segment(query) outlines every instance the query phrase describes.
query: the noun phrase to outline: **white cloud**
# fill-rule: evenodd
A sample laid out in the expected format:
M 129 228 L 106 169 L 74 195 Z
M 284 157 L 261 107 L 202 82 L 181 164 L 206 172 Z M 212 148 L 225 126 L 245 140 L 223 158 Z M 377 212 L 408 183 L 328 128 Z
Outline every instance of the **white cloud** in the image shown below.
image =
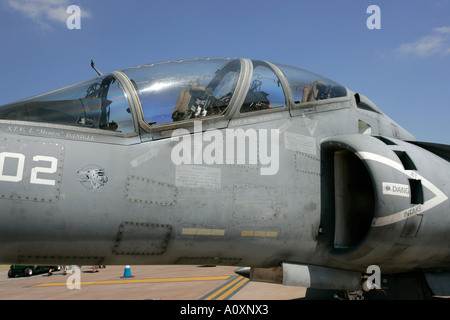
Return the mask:
M 26 17 L 31 19 L 44 28 L 50 28 L 50 22 L 56 22 L 65 23 L 70 16 L 67 12 L 67 8 L 72 4 L 69 0 L 6 0 L 7 6 L 21 13 Z M 84 9 L 81 9 L 81 17 L 83 18 L 91 16 L 90 12 Z
M 450 26 L 445 26 L 443 27 L 439 27 L 434 29 L 435 32 L 443 34 L 450 34 Z
M 396 52 L 401 54 L 406 55 L 410 54 L 422 57 L 429 56 L 435 54 L 445 55 L 450 54 L 450 26 L 444 26 L 442 27 L 435 28 L 431 34 L 424 36 L 414 42 L 401 44 L 396 50 Z

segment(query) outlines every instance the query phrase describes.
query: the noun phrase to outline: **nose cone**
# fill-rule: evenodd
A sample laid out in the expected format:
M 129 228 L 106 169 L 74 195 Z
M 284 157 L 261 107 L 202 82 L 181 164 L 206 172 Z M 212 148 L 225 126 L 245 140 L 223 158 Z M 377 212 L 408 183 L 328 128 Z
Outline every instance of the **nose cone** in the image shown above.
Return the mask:
M 236 275 L 237 274 L 244 277 L 248 278 L 250 277 L 250 273 L 251 269 L 250 267 L 242 267 L 235 270 Z

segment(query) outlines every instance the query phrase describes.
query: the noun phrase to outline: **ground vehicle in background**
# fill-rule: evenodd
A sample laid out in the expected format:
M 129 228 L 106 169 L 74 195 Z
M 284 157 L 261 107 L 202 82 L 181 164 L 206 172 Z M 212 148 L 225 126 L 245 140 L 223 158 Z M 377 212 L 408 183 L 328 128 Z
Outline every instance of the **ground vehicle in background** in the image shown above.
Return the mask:
M 61 266 L 42 266 L 34 265 L 36 266 L 22 265 L 11 265 L 9 270 L 8 273 L 8 278 L 12 278 L 16 276 L 31 276 L 37 274 L 48 273 L 50 270 L 57 271 L 61 270 Z

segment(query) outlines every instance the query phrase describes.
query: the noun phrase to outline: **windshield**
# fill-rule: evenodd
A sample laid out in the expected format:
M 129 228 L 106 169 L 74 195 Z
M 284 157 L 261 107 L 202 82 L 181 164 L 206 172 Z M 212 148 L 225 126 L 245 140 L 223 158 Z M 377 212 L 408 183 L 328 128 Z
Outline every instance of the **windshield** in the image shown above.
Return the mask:
M 128 103 L 122 87 L 115 77 L 111 75 L 106 75 L 34 97 L 0 107 L 0 119 L 16 120 L 51 123 L 107 130 L 127 133 L 134 131 L 133 121 Z
M 149 125 L 159 125 L 179 121 L 223 114 L 226 110 L 233 95 L 239 78 L 241 65 L 239 59 L 197 59 L 165 62 L 139 66 L 122 70 L 132 82 L 138 94 L 145 120 Z
M 317 74 L 296 67 L 280 64 L 275 64 L 283 73 L 288 81 L 291 93 L 295 103 L 302 103 L 321 100 L 347 96 L 347 91 L 345 87 L 331 80 Z
M 239 111 L 242 113 L 282 107 L 287 105 L 283 89 L 280 80 L 272 68 L 264 61 L 252 60 L 253 68 L 253 73 L 250 86 L 243 104 Z

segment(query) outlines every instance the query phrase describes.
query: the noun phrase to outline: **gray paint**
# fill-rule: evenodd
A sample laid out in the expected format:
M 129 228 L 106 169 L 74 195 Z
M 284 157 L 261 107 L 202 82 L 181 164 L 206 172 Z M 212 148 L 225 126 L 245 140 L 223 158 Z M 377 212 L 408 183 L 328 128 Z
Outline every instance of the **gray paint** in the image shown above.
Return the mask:
M 1 222 L 0 227 L 0 262 L 15 264 L 213 264 L 273 268 L 285 263 L 313 265 L 359 273 L 364 273 L 369 265 L 379 265 L 382 273 L 399 273 L 425 270 L 448 272 L 450 268 L 449 163 L 421 147 L 405 142 L 414 138 L 366 98 L 357 98 L 349 89 L 344 97 L 301 103 L 294 102 L 287 81 L 275 65 L 269 64 L 281 79 L 280 83 L 286 95 L 286 107 L 245 113 L 239 112 L 249 87 L 253 69 L 251 60 L 241 59 L 241 72 L 236 92 L 225 114 L 203 119 L 202 130 L 218 129 L 225 138 L 227 130 L 279 130 L 279 171 L 273 175 L 261 175 L 262 163 L 240 163 L 236 157 L 233 163 L 176 166 L 171 160 L 171 152 L 178 142 L 170 137 L 176 128 L 195 131 L 194 120 L 151 127 L 145 122 L 138 97 L 124 72 L 113 73 L 121 83 L 127 96 L 136 132 L 122 133 L 56 124 L 0 119 L 1 151 L 24 155 L 23 176 L 19 182 L 0 181 Z M 410 197 L 383 193 L 383 182 L 411 186 L 409 180 L 420 180 L 424 203 L 413 204 Z M 35 177 L 55 181 L 54 185 L 30 184 L 34 168 L 51 164 L 32 160 L 37 155 L 57 158 L 57 168 L 50 174 L 34 172 Z M 2 175 L 16 176 L 19 159 L 8 158 L 6 153 Z M 404 166 L 396 151 L 406 152 L 416 166 L 416 170 L 398 170 L 395 166 Z M 371 185 L 369 189 L 356 192 L 350 188 L 338 197 L 336 190 L 343 190 L 336 179 L 361 186 Z M 378 227 L 375 222 L 379 219 L 403 211 L 405 218 Z M 366 196 L 373 201 L 360 206 L 350 205 Z M 350 174 L 352 163 L 365 177 Z M 370 131 L 370 135 L 361 134 L 361 120 Z M 367 153 L 380 156 L 382 161 L 366 158 Z M 335 175 L 335 170 L 343 170 L 348 165 L 347 170 Z M 337 203 L 342 200 L 344 204 L 337 210 Z M 365 108 L 357 106 L 362 100 Z

